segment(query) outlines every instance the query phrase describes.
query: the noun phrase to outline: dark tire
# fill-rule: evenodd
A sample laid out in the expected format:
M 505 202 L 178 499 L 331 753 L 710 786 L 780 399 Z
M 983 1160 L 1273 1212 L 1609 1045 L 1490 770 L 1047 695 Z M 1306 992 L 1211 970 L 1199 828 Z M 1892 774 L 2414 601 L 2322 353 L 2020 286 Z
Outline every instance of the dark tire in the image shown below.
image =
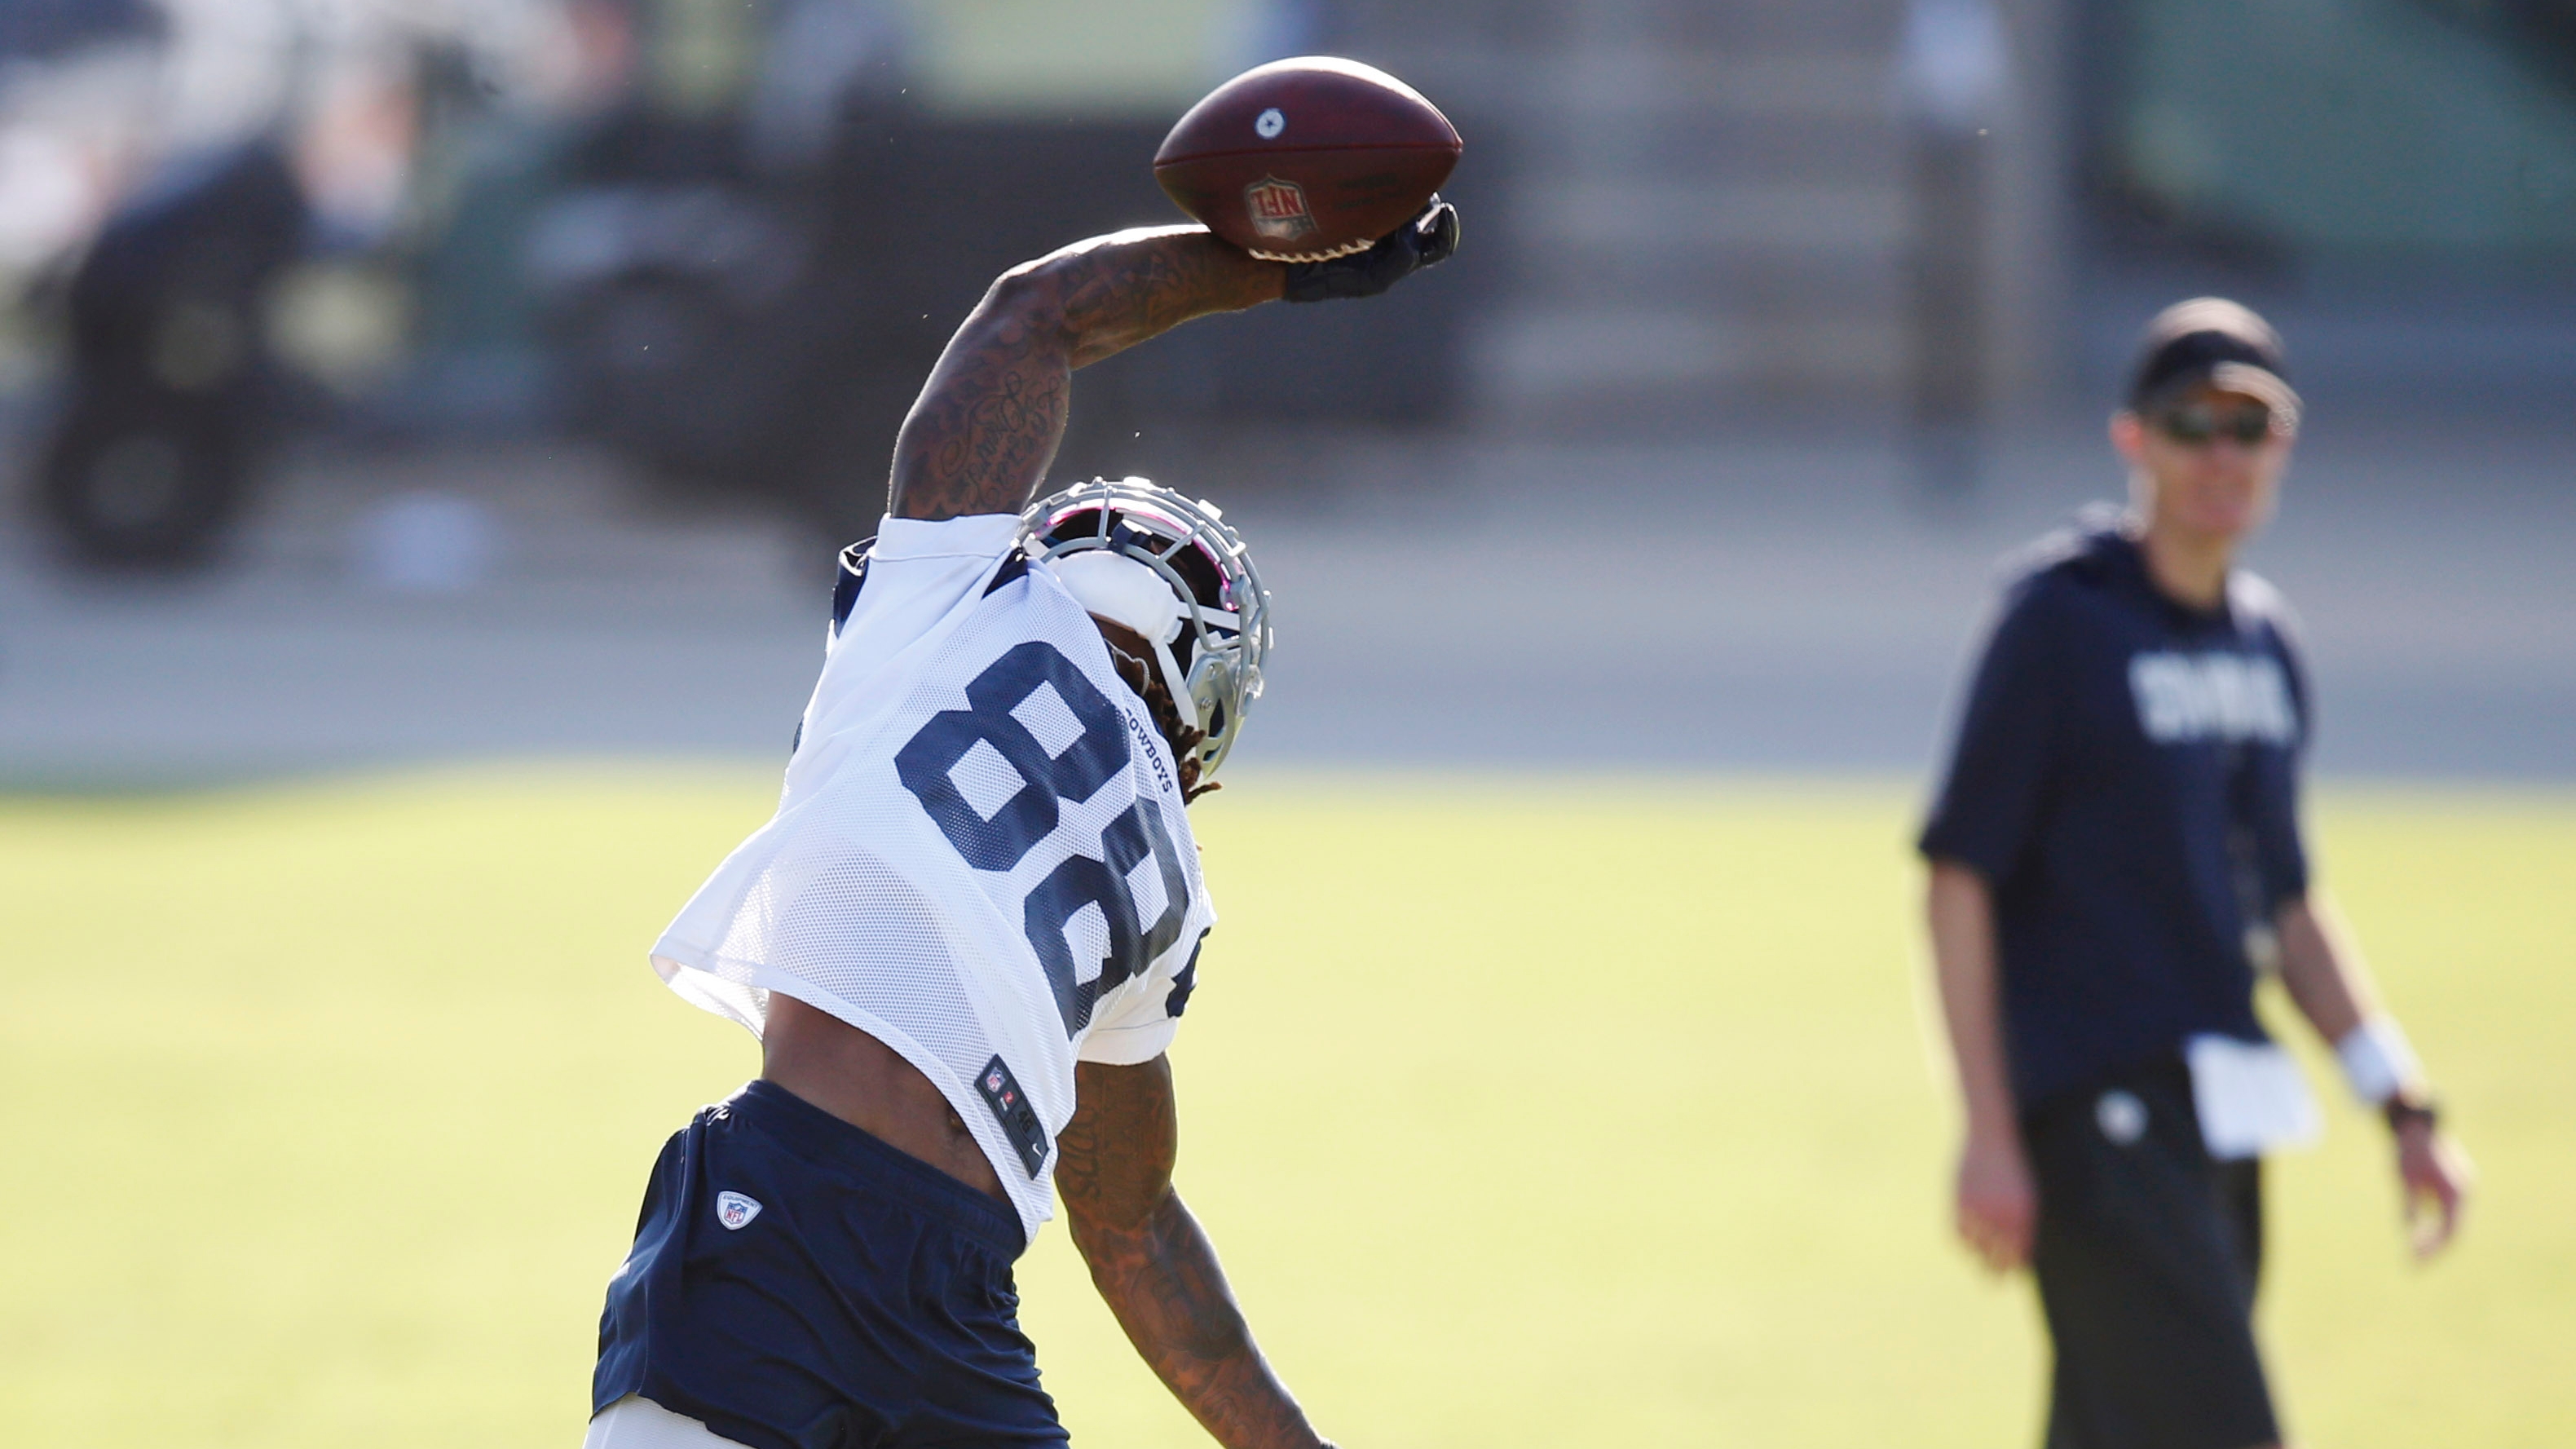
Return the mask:
M 111 406 L 84 399 L 72 407 L 47 448 L 40 477 L 39 511 L 74 563 L 87 568 L 183 571 L 205 566 L 219 554 L 238 522 L 247 490 L 246 461 L 239 431 L 221 419 L 188 417 L 195 409 Z

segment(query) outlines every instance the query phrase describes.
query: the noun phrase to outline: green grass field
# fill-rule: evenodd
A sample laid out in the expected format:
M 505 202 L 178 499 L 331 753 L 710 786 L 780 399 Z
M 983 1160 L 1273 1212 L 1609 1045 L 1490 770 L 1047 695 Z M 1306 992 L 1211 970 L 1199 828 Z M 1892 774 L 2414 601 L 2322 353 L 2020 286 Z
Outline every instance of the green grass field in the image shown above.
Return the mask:
M 1945 1237 L 1950 1108 L 1922 1016 L 1906 791 L 1895 786 L 1464 779 L 1434 784 L 1251 773 L 1195 811 L 1223 920 L 1181 1041 L 1183 1188 L 1213 1230 L 1270 1351 L 1330 1434 L 1366 1446 L 1670 1444 L 2001 1446 L 2034 1443 L 2042 1356 L 2026 1285 L 1985 1281 Z M 769 808 L 770 771 L 628 767 L 439 773 L 202 795 L 0 799 L 0 1081 L 8 1107 L 0 1135 L 0 1443 L 55 1446 L 565 1446 L 579 1441 L 601 1285 L 622 1255 L 645 1172 L 663 1136 L 754 1069 L 751 1040 L 658 987 L 642 951 L 703 872 Z M 2327 792 L 2317 811 L 2318 855 L 2483 1167 L 2483 1196 L 2454 1255 L 2420 1272 L 2402 1257 L 2379 1128 L 2334 1102 L 2328 1145 L 2278 1165 L 2265 1329 L 2295 1432 L 2317 1447 L 2576 1444 L 2576 889 L 2576 796 Z M 1059 1227 L 1024 1262 L 1027 1322 L 1077 1441 L 1122 1447 L 1200 1443 L 1099 1309 Z

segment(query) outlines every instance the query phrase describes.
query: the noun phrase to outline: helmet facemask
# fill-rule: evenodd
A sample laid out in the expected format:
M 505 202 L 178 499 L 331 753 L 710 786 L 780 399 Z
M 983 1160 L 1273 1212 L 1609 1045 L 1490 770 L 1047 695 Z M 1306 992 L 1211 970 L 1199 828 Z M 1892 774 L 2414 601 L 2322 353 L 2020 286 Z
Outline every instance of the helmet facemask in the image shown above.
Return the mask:
M 1023 548 L 1033 560 L 1050 563 L 1085 606 L 1145 636 L 1155 655 L 1152 663 L 1179 712 L 1191 716 L 1202 737 L 1191 752 L 1199 781 L 1208 781 L 1226 757 L 1262 687 L 1260 663 L 1271 642 L 1267 596 L 1242 541 L 1213 503 L 1194 501 L 1139 477 L 1113 481 L 1096 479 L 1034 502 L 1023 514 Z M 1139 573 L 1076 562 L 1089 553 L 1105 553 L 1148 569 L 1167 593 L 1154 596 Z

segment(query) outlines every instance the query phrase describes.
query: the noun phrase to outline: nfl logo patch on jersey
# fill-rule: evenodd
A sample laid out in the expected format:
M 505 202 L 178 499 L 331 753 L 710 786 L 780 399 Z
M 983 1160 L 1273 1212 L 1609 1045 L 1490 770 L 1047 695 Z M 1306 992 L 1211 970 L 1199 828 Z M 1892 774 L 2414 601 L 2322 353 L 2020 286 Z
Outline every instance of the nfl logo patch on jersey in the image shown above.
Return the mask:
M 1016 1148 L 1033 1181 L 1043 1171 L 1050 1146 L 1045 1129 L 1006 1063 L 996 1054 L 976 1080 L 980 1092 L 1008 1140 Z
M 1303 189 L 1295 182 L 1266 175 L 1245 189 L 1245 198 L 1248 216 L 1256 232 L 1263 237 L 1278 240 L 1295 240 L 1318 230 Z
M 719 1221 L 726 1230 L 740 1230 L 755 1218 L 764 1208 L 760 1202 L 744 1194 L 728 1190 L 719 1192 L 716 1199 L 716 1210 Z

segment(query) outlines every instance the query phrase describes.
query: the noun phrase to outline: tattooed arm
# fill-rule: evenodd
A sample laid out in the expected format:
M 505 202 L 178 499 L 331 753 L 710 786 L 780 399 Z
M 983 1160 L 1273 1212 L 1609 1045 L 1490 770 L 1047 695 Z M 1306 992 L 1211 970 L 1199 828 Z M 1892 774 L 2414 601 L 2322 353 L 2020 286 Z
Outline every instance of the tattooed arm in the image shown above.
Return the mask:
M 1027 504 L 1064 431 L 1071 372 L 1199 316 L 1281 298 L 1289 268 L 1255 259 L 1196 226 L 1124 231 L 1082 242 L 1004 273 L 953 337 L 898 434 L 888 510 L 895 517 L 937 521 L 968 514 L 1017 512 Z
M 1319 262 L 1281 264 L 1258 260 L 1194 226 L 1124 231 L 1076 244 L 1003 274 L 952 339 L 898 434 L 888 510 L 894 517 L 936 521 L 969 514 L 1015 512 L 1025 506 L 1064 432 L 1070 373 L 1199 316 L 1284 298 L 1295 303 L 1377 296 L 1419 270 L 1442 263 L 1459 244 L 1456 210 L 1435 194 L 1415 217 L 1362 252 Z
M 1258 1350 L 1207 1238 L 1170 1183 L 1178 1136 L 1168 1060 L 1160 1056 L 1136 1067 L 1077 1063 L 1076 1114 L 1059 1138 L 1060 1156 L 1055 1178 L 1076 1246 L 1090 1268 L 1094 1283 L 1139 1352 L 1185 1407 L 1226 1449 L 1313 1449 L 1322 1442 Z

